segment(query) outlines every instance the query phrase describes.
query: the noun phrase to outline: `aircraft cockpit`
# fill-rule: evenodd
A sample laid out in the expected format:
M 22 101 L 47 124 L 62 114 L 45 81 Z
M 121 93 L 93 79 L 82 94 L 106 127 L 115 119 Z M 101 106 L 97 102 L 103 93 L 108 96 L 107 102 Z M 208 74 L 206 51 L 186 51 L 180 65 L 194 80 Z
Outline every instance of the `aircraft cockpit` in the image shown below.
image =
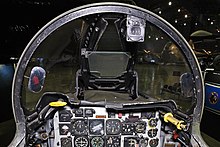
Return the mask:
M 204 100 L 202 76 L 198 62 L 189 45 L 178 31 L 162 18 L 149 11 L 133 5 L 118 3 L 95 3 L 72 9 L 58 16 L 49 22 L 35 34 L 24 50 L 17 65 L 13 83 L 12 95 L 14 115 L 17 129 L 10 146 L 41 147 L 196 147 L 207 146 L 200 134 L 199 124 L 201 120 Z

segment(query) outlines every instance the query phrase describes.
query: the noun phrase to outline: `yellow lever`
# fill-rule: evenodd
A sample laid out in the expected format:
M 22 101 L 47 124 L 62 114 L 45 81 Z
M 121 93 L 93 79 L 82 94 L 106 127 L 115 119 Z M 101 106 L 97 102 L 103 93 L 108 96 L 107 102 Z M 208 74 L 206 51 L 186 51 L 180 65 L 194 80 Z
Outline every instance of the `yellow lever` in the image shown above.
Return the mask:
M 54 102 L 50 102 L 49 105 L 53 107 L 62 107 L 66 105 L 68 103 L 61 101 L 58 101 Z
M 176 119 L 175 116 L 174 118 L 172 113 L 166 113 L 164 116 L 164 121 L 166 122 L 170 122 L 176 126 L 177 128 L 177 129 L 181 130 L 186 128 L 186 125 L 182 124 L 184 123 L 184 121 Z

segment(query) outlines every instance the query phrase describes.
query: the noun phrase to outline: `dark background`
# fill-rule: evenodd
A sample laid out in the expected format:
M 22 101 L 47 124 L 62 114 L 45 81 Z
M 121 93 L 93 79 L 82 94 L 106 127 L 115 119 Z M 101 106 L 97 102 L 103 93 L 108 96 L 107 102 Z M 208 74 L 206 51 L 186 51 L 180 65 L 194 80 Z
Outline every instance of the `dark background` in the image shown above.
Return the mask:
M 0 3 L 1 7 L 1 28 L 0 53 L 0 61 L 5 62 L 12 57 L 19 58 L 23 49 L 35 33 L 43 26 L 52 19 L 62 13 L 68 10 L 78 6 L 87 4 L 95 2 L 105 2 L 108 0 L 7 0 Z M 110 1 L 127 3 L 139 6 L 148 9 L 164 18 L 183 34 L 183 35 L 189 41 L 190 34 L 196 31 L 202 29 L 211 32 L 215 34 L 220 34 L 220 0 L 110 0 Z

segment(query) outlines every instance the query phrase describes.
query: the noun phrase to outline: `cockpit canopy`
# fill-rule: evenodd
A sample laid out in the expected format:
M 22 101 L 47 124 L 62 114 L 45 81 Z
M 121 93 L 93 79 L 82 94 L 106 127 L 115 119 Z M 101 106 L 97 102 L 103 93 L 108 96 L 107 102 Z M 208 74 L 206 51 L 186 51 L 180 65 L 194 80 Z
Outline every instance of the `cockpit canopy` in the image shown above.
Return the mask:
M 58 92 L 67 95 L 70 101 L 78 100 L 97 101 L 108 101 L 116 103 L 139 102 L 156 102 L 170 100 L 174 101 L 180 110 L 187 113 L 192 114 L 196 105 L 202 103 L 203 93 L 200 70 L 197 61 L 188 44 L 182 36 L 171 26 L 166 21 L 152 13 L 144 10 L 143 12 L 132 7 L 120 9 L 116 5 L 111 6 L 107 3 L 104 7 L 87 7 L 83 9 L 71 10 L 59 16 L 48 23 L 36 34 L 27 46 L 21 57 L 18 65 L 14 83 L 13 99 L 15 103 L 19 103 L 24 111 L 24 114 L 29 114 L 34 110 L 37 103 L 44 93 L 51 92 Z

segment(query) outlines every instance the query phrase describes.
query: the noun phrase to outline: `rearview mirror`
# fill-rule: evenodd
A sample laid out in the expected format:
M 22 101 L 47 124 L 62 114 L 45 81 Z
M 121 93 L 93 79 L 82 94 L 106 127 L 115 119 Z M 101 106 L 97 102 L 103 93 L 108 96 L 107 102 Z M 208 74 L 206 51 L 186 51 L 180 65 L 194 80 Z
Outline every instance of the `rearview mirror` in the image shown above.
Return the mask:
M 32 68 L 29 79 L 28 84 L 28 89 L 32 92 L 37 93 L 41 91 L 43 87 L 46 75 L 46 71 L 41 67 L 35 66 L 37 67 Z

